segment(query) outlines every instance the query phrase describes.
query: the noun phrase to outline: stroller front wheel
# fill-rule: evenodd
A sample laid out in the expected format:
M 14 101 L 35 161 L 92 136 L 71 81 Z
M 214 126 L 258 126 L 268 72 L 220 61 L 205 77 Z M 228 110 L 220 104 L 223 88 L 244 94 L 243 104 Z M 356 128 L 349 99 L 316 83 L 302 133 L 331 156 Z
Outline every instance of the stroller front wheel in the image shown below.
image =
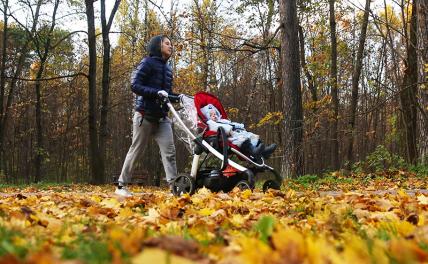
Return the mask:
M 267 192 L 269 189 L 280 190 L 281 188 L 280 182 L 279 184 L 276 180 L 268 180 L 266 181 L 265 181 L 262 188 L 263 190 L 263 192 Z
M 195 189 L 195 184 L 194 180 L 190 175 L 182 174 L 177 177 L 172 184 L 172 191 L 175 196 L 181 196 L 182 194 L 189 193 L 190 195 L 194 193 Z
M 242 191 L 248 189 L 252 190 L 253 189 L 248 181 L 244 180 L 242 180 L 238 182 L 235 186 L 239 188 Z

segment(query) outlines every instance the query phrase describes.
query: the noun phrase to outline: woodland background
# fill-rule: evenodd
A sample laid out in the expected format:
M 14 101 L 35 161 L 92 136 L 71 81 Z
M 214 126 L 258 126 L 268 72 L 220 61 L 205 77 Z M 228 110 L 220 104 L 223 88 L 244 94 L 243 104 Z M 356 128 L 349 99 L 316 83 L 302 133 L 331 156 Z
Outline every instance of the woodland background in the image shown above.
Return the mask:
M 211 0 L 173 1 L 125 0 L 1 0 L 0 79 L 0 182 L 23 183 L 46 181 L 104 183 L 119 173 L 131 141 L 131 124 L 134 96 L 130 88 L 130 74 L 145 53 L 145 44 L 152 36 L 163 33 L 171 37 L 176 50 L 170 61 L 174 67 L 174 92 L 192 94 L 198 91 L 207 91 L 218 95 L 233 120 L 245 123 L 250 130 L 261 135 L 265 142 L 276 142 L 280 146 L 270 163 L 284 175 L 296 176 L 349 168 L 377 149 L 397 157 L 397 163 L 428 164 L 428 88 L 426 84 L 428 45 L 428 0 L 391 0 L 358 2 L 345 0 L 291 0 L 283 1 L 265 0 L 219 1 Z M 159 184 L 163 174 L 157 146 L 152 141 L 136 173 L 151 176 L 153 183 Z M 189 152 L 176 140 L 179 171 L 188 170 L 190 165 Z

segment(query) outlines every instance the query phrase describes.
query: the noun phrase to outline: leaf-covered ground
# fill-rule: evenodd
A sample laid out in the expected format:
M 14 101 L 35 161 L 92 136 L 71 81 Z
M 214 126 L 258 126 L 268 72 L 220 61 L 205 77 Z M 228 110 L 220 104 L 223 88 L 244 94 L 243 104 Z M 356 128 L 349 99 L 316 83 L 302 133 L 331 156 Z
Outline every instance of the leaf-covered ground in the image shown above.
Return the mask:
M 110 186 L 68 185 L 0 188 L 0 263 L 111 263 L 316 263 L 413 263 L 428 262 L 428 197 L 426 177 L 419 177 L 403 172 L 397 172 L 393 175 L 373 176 L 367 175 L 362 178 L 345 178 L 335 174 L 323 179 L 308 176 L 297 181 L 286 181 L 282 190 L 266 193 L 234 190 L 230 193 L 212 193 L 206 189 L 200 189 L 194 196 L 173 197 L 164 189 L 134 187 L 135 196 L 127 199 L 121 199 L 113 194 L 114 188 Z

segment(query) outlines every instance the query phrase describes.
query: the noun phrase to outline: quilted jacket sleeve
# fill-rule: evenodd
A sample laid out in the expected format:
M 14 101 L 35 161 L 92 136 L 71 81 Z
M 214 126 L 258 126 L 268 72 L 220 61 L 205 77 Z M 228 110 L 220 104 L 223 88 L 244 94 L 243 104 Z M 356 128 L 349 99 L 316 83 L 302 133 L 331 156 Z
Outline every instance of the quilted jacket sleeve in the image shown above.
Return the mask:
M 155 88 L 146 85 L 146 83 L 151 73 L 151 68 L 150 61 L 146 58 L 144 58 L 137 67 L 132 74 L 131 81 L 131 88 L 134 93 L 138 95 L 142 96 L 146 98 L 157 98 L 157 93 L 159 90 Z

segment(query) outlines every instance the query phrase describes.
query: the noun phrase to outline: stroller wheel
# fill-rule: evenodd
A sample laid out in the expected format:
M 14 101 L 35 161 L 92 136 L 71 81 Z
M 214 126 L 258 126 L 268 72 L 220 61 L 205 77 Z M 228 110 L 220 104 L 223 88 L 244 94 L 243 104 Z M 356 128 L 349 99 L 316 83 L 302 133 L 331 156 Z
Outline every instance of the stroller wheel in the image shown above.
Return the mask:
M 172 192 L 175 196 L 179 196 L 186 193 L 193 194 L 195 190 L 195 184 L 193 178 L 188 175 L 179 175 L 174 181 L 172 184 Z
M 248 189 L 252 190 L 254 188 L 251 188 L 251 186 L 249 182 L 245 180 L 243 180 L 239 181 L 236 185 L 236 187 L 237 187 L 242 191 Z
M 269 189 L 280 190 L 280 185 L 277 181 L 273 180 L 269 180 L 265 181 L 262 188 L 263 188 L 263 192 L 265 192 L 269 190 Z

